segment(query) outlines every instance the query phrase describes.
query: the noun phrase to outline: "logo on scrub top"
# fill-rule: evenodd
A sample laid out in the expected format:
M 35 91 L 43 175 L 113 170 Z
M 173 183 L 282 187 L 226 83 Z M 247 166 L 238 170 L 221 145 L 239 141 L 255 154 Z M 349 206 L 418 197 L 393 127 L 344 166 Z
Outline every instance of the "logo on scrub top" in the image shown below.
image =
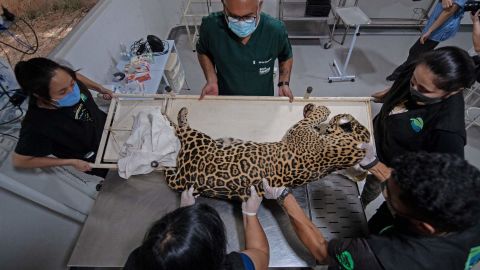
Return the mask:
M 259 69 L 259 73 L 260 75 L 264 75 L 269 73 L 271 69 L 270 67 L 260 67 Z
M 420 117 L 416 117 L 418 118 L 411 118 L 410 121 L 411 126 L 414 131 L 418 133 L 419 132 L 423 129 L 424 123 L 423 119 Z
M 337 255 L 336 256 L 339 263 L 345 270 L 353 270 L 354 268 L 354 261 L 350 252 L 348 251 L 343 251 L 341 254 Z

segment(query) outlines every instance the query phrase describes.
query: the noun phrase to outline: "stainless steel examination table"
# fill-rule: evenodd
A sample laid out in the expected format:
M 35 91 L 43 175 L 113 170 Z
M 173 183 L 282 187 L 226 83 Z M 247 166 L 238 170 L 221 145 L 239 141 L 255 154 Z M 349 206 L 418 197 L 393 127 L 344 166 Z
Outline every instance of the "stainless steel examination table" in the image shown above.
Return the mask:
M 177 208 L 180 202 L 179 195 L 167 187 L 162 173 L 153 173 L 146 175 L 132 177 L 126 181 L 115 174 L 111 174 L 105 179 L 103 187 L 84 226 L 68 263 L 68 267 L 83 268 L 91 267 L 102 268 L 119 268 L 123 266 L 132 250 L 139 245 L 151 224 L 168 212 Z M 315 224 L 328 239 L 336 237 L 355 237 L 365 235 L 367 231 L 366 219 L 358 197 L 359 193 L 356 184 L 340 175 L 330 175 L 321 180 L 294 190 L 294 195 Z M 303 246 L 294 233 L 287 216 L 275 201 L 264 200 L 259 211 L 259 219 L 266 233 L 270 246 L 270 267 L 293 268 L 309 267 L 315 265 L 314 259 Z M 199 198 L 196 203 L 206 203 L 218 210 L 227 230 L 229 252 L 243 249 L 244 245 L 242 217 L 240 203 L 207 198 Z
M 232 137 L 259 142 L 279 141 L 288 129 L 303 117 L 303 108 L 308 103 L 327 106 L 331 111 L 331 116 L 341 113 L 349 113 L 355 116 L 357 120 L 371 130 L 371 121 L 370 98 L 355 97 L 343 98 L 296 98 L 293 103 L 288 103 L 288 99 L 276 97 L 234 97 L 228 96 L 208 97 L 200 102 L 197 96 L 176 96 L 172 97 L 159 95 L 150 100 L 113 100 L 110 106 L 100 148 L 97 155 L 95 167 L 115 168 L 119 157 L 119 150 L 132 131 L 133 115 L 144 109 L 158 107 L 172 119 L 176 119 L 177 112 L 183 107 L 189 108 L 189 124 L 214 138 Z M 156 172 L 123 180 L 114 171 L 105 179 L 103 187 L 90 214 L 87 219 L 68 263 L 69 267 L 122 267 L 126 261 L 130 252 L 140 244 L 146 232 L 153 222 L 179 206 L 179 195 L 167 187 L 162 173 Z M 367 232 L 366 220 L 359 198 L 358 188 L 355 183 L 339 175 L 329 175 L 323 179 L 295 190 L 294 194 L 303 208 L 327 239 L 335 237 L 354 237 L 363 235 Z M 315 265 L 315 261 L 294 233 L 287 216 L 275 201 L 264 200 L 259 211 L 259 219 L 266 233 L 270 246 L 270 267 L 301 268 Z M 218 210 L 226 226 L 228 239 L 228 251 L 242 250 L 244 246 L 242 217 L 240 203 L 204 198 L 199 198 L 196 202 L 209 204 Z

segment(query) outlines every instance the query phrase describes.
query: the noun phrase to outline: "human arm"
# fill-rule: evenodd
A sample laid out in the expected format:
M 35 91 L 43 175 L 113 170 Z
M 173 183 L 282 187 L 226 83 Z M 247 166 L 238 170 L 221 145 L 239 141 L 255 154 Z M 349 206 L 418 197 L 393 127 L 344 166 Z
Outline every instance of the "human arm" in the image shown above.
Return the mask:
M 275 199 L 279 200 L 290 219 L 295 232 L 302 242 L 316 259 L 318 262 L 332 266 L 336 269 L 356 269 L 360 270 L 364 269 L 375 270 L 383 269 L 378 262 L 374 254 L 367 243 L 366 239 L 362 238 L 340 239 L 334 239 L 327 241 L 323 235 L 309 219 L 296 201 L 292 194 L 287 194 L 283 200 L 281 195 L 284 191 L 286 187 L 270 187 L 267 181 L 263 179 L 265 194 L 265 198 Z
M 196 201 L 196 198 L 200 195 L 193 196 L 195 195 L 193 195 L 195 191 L 192 185 L 189 189 L 185 189 L 181 194 L 181 196 L 180 207 L 184 207 L 194 205 Z
M 388 87 L 383 90 L 374 93 L 370 96 L 374 98 L 373 102 L 378 103 L 383 103 L 384 99 L 386 95 L 390 89 L 390 87 Z
M 327 263 L 328 254 L 327 253 L 328 243 L 322 234 L 306 215 L 302 208 L 298 204 L 294 196 L 290 193 L 283 198 L 282 197 L 285 192 L 285 187 L 271 187 L 266 179 L 262 180 L 265 193 L 265 198 L 270 199 L 276 199 L 282 205 L 290 220 L 295 232 L 304 245 L 319 262 Z
M 289 218 L 296 234 L 305 246 L 315 258 L 319 262 L 326 265 L 329 261 L 328 257 L 328 241 L 324 237 L 320 230 L 316 227 L 306 215 L 302 208 L 299 205 L 295 198 L 292 194 L 288 194 L 285 198 L 283 203 L 283 207 Z
M 392 169 L 387 166 L 383 163 L 378 160 L 375 150 L 371 144 L 364 143 L 360 145 L 360 148 L 366 150 L 366 154 L 363 160 L 359 164 L 363 169 L 367 170 L 375 176 L 381 182 L 383 182 L 390 178 Z
M 216 50 L 212 46 L 211 40 L 217 38 L 211 33 L 213 28 L 214 29 L 218 26 L 206 17 L 204 17 L 200 26 L 198 40 L 195 47 L 197 54 L 198 60 L 201 67 L 205 76 L 206 82 L 205 86 L 203 87 L 199 100 L 203 99 L 207 95 L 219 95 L 218 80 L 215 67 L 214 59 L 212 55 L 212 50 Z
M 92 169 L 88 162 L 82 160 L 76 159 L 64 159 L 52 157 L 38 157 L 22 155 L 14 152 L 12 155 L 12 162 L 15 167 L 20 168 L 43 168 L 59 166 L 72 166 L 76 169 L 83 172 L 89 171 Z
M 443 0 L 441 1 L 443 9 L 449 8 L 454 5 L 453 0 Z
M 110 90 L 95 82 L 90 79 L 79 73 L 76 73 L 77 79 L 79 80 L 86 85 L 88 89 L 91 89 L 102 94 L 104 99 L 109 100 L 113 98 L 113 92 Z
M 424 45 L 425 42 L 433 32 L 439 28 L 452 16 L 457 12 L 460 7 L 456 4 L 453 4 L 452 6 L 443 9 L 439 16 L 430 27 L 427 31 L 424 32 L 420 38 L 420 43 Z
M 200 99 L 202 99 L 207 95 L 217 95 L 219 94 L 218 85 L 218 81 L 215 69 L 215 67 L 212 61 L 208 55 L 204 54 L 198 53 L 198 59 L 201 67 L 205 76 L 207 82 L 206 83 L 202 90 L 200 97 Z
M 376 179 L 380 180 L 380 182 L 383 182 L 390 178 L 392 171 L 392 169 L 387 166 L 383 163 L 382 162 L 378 162 L 376 165 L 368 170 L 371 173 L 376 177 Z
M 290 77 L 293 64 L 293 58 L 290 58 L 284 61 L 279 61 L 279 83 L 284 82 L 290 82 Z M 280 96 L 284 96 L 289 97 L 289 102 L 293 102 L 294 97 L 289 85 L 283 85 L 279 87 L 278 91 L 278 95 Z
M 241 251 L 248 256 L 252 260 L 256 270 L 268 269 L 269 259 L 269 245 L 264 231 L 258 219 L 257 214 L 259 208 L 262 200 L 258 195 L 253 185 L 250 189 L 251 191 L 251 195 L 247 202 L 243 202 L 242 204 L 243 222 L 245 234 L 245 250 Z
M 475 14 L 471 14 L 472 24 L 473 28 L 472 35 L 473 44 L 475 52 L 480 53 L 480 17 L 479 19 L 480 14 L 480 10 L 477 10 Z
M 278 41 L 279 47 L 278 54 L 277 54 L 279 66 L 279 83 L 286 82 L 290 83 L 290 78 L 293 65 L 293 54 L 287 31 L 285 25 L 282 23 L 279 33 L 277 43 Z M 278 96 L 285 96 L 289 97 L 289 101 L 293 102 L 294 97 L 289 85 L 283 85 L 278 88 Z

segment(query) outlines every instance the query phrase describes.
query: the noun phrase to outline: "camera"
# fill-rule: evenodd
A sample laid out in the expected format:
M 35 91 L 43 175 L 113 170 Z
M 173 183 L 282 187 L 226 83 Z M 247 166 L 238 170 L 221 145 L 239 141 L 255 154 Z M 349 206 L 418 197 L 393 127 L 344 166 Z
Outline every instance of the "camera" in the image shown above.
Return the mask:
M 480 8 L 480 1 L 467 1 L 464 6 L 464 12 L 469 11 L 473 14 L 477 12 Z

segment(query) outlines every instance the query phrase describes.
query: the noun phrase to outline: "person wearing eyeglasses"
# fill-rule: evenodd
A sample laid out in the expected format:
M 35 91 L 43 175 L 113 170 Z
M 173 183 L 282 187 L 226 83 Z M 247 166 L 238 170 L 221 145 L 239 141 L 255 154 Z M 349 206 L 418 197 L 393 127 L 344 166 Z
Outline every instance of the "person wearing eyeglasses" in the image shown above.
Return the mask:
M 21 127 L 19 139 L 12 157 L 12 164 L 18 168 L 41 168 L 59 166 L 72 166 L 77 170 L 102 177 L 106 177 L 107 169 L 92 169 L 89 163 L 95 160 L 95 153 L 98 148 L 106 119 L 106 114 L 97 107 L 88 89 L 92 89 L 102 94 L 104 99 L 111 99 L 113 93 L 99 84 L 74 71 L 68 67 L 59 64 L 47 58 L 33 58 L 27 61 L 20 61 L 15 67 L 15 76 L 22 89 L 29 94 L 29 106 Z
M 264 1 L 254 0 L 222 0 L 224 11 L 211 14 L 203 19 L 200 28 L 199 40 L 196 45 L 199 62 L 202 68 L 207 82 L 202 90 L 200 100 L 207 95 L 274 96 L 274 83 L 273 79 L 274 63 L 278 59 L 279 65 L 278 96 L 287 96 L 292 103 L 293 95 L 289 85 L 293 62 L 291 46 L 285 26 L 282 22 L 260 11 Z
M 265 198 L 277 200 L 289 217 L 296 234 L 318 262 L 329 265 L 329 269 L 375 270 L 380 269 L 397 270 L 441 270 L 464 269 L 469 270 L 480 264 L 480 205 L 478 197 L 480 193 L 480 171 L 455 154 L 421 153 L 411 153 L 395 158 L 392 164 L 393 171 L 386 182 L 385 197 L 390 210 L 395 217 L 391 224 L 385 226 L 381 232 L 363 237 L 339 239 L 337 238 L 326 240 L 322 233 L 305 214 L 287 187 L 271 187 L 264 181 Z

